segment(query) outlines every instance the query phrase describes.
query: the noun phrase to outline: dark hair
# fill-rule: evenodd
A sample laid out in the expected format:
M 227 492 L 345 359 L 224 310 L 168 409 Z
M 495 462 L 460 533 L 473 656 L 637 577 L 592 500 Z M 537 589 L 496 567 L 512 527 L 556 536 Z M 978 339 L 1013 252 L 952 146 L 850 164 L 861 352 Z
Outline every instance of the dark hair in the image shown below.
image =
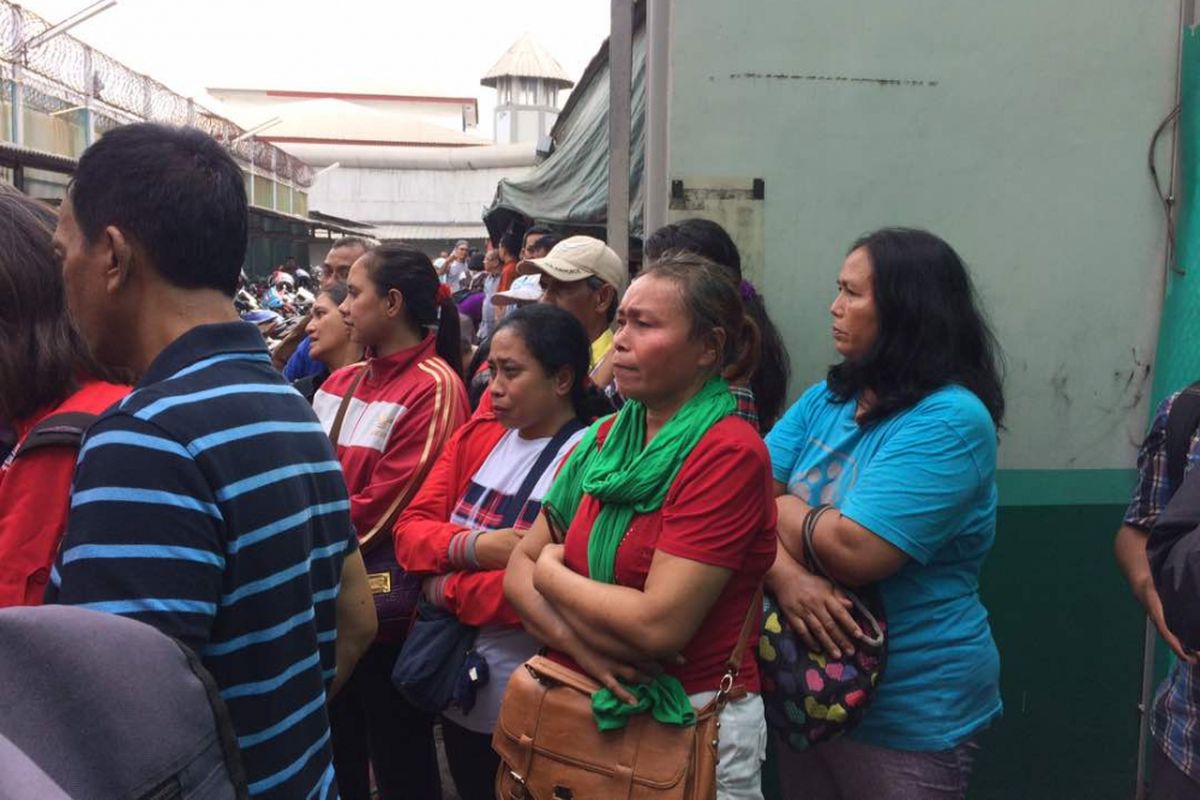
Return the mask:
M 588 289 L 598 292 L 607 287 L 612 290 L 612 298 L 606 310 L 607 325 L 611 326 L 615 319 L 620 301 L 620 297 L 616 288 L 600 278 L 593 275 L 586 278 L 585 283 Z
M 83 341 L 70 322 L 65 302 L 61 268 L 50 243 L 56 223 L 56 213 L 48 206 L 9 187 L 0 185 L 0 421 L 10 422 L 28 417 L 40 409 L 57 404 L 79 388 L 78 375 L 104 376 L 101 369 L 92 359 Z
M 474 253 L 469 257 L 468 268 L 471 271 L 478 272 L 483 270 L 484 258 L 483 254 L 479 253 Z
M 492 338 L 502 330 L 512 329 L 521 337 L 530 353 L 542 366 L 549 377 L 565 366 L 571 368 L 573 376 L 570 398 L 576 416 L 583 421 L 589 421 L 596 415 L 595 400 L 587 391 L 590 350 L 590 343 L 582 324 L 570 313 L 550 304 L 536 303 L 516 309 L 505 316 L 496 328 Z
M 411 323 L 418 329 L 431 328 L 436 331 L 436 351 L 458 375 L 462 374 L 461 347 L 458 312 L 451 295 L 439 291 L 441 285 L 436 272 L 428 256 L 412 246 L 396 242 L 388 242 L 374 247 L 368 251 L 366 264 L 367 274 L 382 295 L 393 289 L 398 290 L 404 299 L 404 305 Z
M 860 424 L 880 420 L 911 407 L 936 390 L 957 383 L 978 396 L 999 428 L 1004 414 L 1002 354 L 980 307 L 964 262 L 948 243 L 928 231 L 902 228 L 884 228 L 857 239 L 848 252 L 864 247 L 870 257 L 874 300 L 878 322 L 878 338 L 863 358 L 832 365 L 828 372 L 828 391 L 840 403 L 869 388 L 876 399 Z
M 540 224 L 534 224 L 525 230 L 522 239 L 526 239 L 531 235 L 542 235 L 540 236 L 552 235 L 552 231 L 548 226 Z
M 519 257 L 522 246 L 523 239 L 516 231 L 508 230 L 499 238 L 499 244 L 511 257 Z
M 717 364 L 720 375 L 731 381 L 743 380 L 754 372 L 758 365 L 760 338 L 756 322 L 746 313 L 739 291 L 728 281 L 723 267 L 700 255 L 689 251 L 670 251 L 649 265 L 639 278 L 648 277 L 670 280 L 679 287 L 683 307 L 691 320 L 691 333 L 694 338 L 705 337 L 718 328 L 725 332 L 725 344 Z
M 647 261 L 653 261 L 670 251 L 685 251 L 699 254 L 725 268 L 729 277 L 738 287 L 748 314 L 753 318 L 760 332 L 761 344 L 760 363 L 750 380 L 758 410 L 760 431 L 767 432 L 784 411 L 790 374 L 790 359 L 781 335 L 768 314 L 762 297 L 751 285 L 743 281 L 740 254 L 736 245 L 724 228 L 715 222 L 700 218 L 690 218 L 660 228 L 644 241 L 643 252 Z
M 552 248 L 558 244 L 560 240 L 552 233 L 550 234 L 546 234 L 539 238 L 533 246 L 536 249 L 548 253 Z
M 170 283 L 181 288 L 216 290 L 233 297 L 247 248 L 247 206 L 243 172 L 222 146 L 201 130 L 141 122 L 112 129 L 86 150 L 80 158 L 70 189 L 70 199 L 76 219 L 86 239 L 93 243 L 106 227 L 115 226 L 143 249 L 157 271 Z
M 336 281 L 327 289 L 323 289 L 319 291 L 317 297 L 324 295 L 328 295 L 335 306 L 340 306 L 344 301 L 348 293 L 348 287 L 346 283 Z
M 356 247 L 365 251 L 370 249 L 372 245 L 367 239 L 357 236 L 343 236 L 334 241 L 329 250 L 335 250 L 350 247 Z

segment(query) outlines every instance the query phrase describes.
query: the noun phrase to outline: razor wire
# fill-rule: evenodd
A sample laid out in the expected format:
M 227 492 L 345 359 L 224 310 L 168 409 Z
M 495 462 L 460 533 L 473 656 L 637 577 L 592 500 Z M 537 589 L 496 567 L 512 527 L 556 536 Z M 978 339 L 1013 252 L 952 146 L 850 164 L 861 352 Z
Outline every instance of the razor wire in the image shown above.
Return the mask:
M 15 67 L 19 64 L 26 106 L 45 113 L 62 113 L 87 105 L 92 108 L 96 133 L 101 134 L 123 124 L 138 121 L 152 121 L 175 125 L 193 125 L 227 146 L 237 159 L 264 173 L 271 173 L 304 189 L 311 186 L 315 172 L 309 165 L 268 143 L 252 138 L 241 141 L 233 141 L 245 131 L 233 122 L 184 97 L 149 76 L 137 72 L 108 55 L 65 33 L 35 47 L 22 50 L 20 45 L 52 27 L 45 19 L 7 0 L 0 0 L 0 81 L 16 80 Z

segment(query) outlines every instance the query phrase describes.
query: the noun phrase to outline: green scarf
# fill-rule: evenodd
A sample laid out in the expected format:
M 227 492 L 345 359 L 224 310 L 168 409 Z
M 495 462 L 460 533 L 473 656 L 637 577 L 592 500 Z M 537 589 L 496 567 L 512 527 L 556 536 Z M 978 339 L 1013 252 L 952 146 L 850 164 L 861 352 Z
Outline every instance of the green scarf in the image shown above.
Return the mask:
M 658 510 L 689 453 L 712 426 L 735 411 L 736 405 L 725 379 L 713 377 L 666 422 L 649 445 L 645 445 L 645 406 L 637 400 L 627 401 L 614 420 L 601 450 L 595 446 L 600 421 L 592 425 L 572 454 L 543 500 L 543 507 L 559 530 L 567 530 L 585 493 L 601 502 L 601 511 L 593 523 L 588 546 L 588 568 L 591 579 L 614 584 L 616 552 L 634 517 Z M 664 674 L 654 679 L 650 686 L 630 689 L 639 700 L 637 705 L 622 704 L 606 687 L 593 695 L 593 714 L 600 731 L 623 727 L 628 715 L 650 710 L 660 722 L 687 726 L 695 722 L 694 712 L 680 681 Z

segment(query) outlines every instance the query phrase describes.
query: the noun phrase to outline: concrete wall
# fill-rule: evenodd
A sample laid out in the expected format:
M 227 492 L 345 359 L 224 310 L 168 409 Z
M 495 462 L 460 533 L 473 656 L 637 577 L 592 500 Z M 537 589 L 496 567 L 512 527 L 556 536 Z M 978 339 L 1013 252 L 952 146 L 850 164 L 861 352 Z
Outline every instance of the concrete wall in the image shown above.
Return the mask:
M 498 181 L 503 178 L 519 178 L 527 174 L 531 167 L 510 167 L 469 170 L 375 169 L 342 167 L 321 175 L 309 191 L 309 208 L 326 213 L 370 223 L 479 223 L 483 210 L 493 200 Z
M 1150 134 L 1174 103 L 1178 0 L 1098 4 L 1084 0 L 966 4 L 946 0 L 761 2 L 753 9 L 714 0 L 673 3 L 670 177 L 765 178 L 765 295 L 790 347 L 795 368 L 792 396 L 817 379 L 834 356 L 828 332 L 833 283 L 847 244 L 862 233 L 883 225 L 920 225 L 941 234 L 968 260 L 1009 359 L 1009 429 L 1002 438 L 1001 466 L 1011 469 L 1129 468 L 1145 424 L 1163 273 L 1164 222 L 1145 167 Z

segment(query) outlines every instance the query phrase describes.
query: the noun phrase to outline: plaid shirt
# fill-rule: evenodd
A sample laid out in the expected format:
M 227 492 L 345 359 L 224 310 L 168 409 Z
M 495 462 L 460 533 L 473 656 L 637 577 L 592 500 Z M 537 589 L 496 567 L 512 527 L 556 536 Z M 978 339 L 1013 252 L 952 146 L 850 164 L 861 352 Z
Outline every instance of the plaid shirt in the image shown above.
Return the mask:
M 1193 779 L 1200 782 L 1200 668 L 1177 661 L 1158 690 L 1151 717 L 1151 729 L 1155 740 L 1163 751 L 1178 768 Z M 1149 531 L 1168 503 L 1174 488 L 1169 485 L 1166 452 L 1166 425 L 1171 406 L 1178 394 L 1169 397 L 1160 405 L 1138 455 L 1138 479 L 1134 494 L 1124 518 L 1125 525 Z M 1200 459 L 1200 431 L 1191 439 L 1187 469 L 1191 469 Z

